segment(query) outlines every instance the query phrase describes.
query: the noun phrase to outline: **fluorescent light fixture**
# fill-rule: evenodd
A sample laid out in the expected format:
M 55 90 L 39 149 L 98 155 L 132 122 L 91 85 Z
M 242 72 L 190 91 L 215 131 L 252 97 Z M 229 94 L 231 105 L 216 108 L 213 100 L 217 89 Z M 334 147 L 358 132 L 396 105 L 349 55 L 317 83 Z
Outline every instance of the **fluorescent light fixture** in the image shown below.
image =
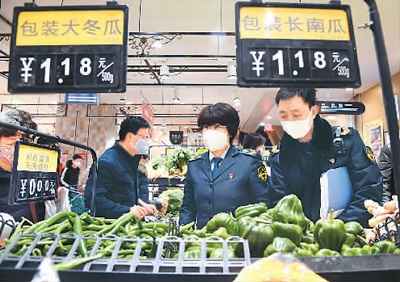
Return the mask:
M 227 73 L 228 79 L 235 79 L 237 78 L 236 67 L 234 64 L 235 63 L 230 63 L 229 65 L 228 63 L 227 69 Z
M 161 79 L 168 79 L 169 77 L 169 68 L 166 64 L 162 64 L 160 68 L 160 75 Z
M 180 104 L 181 102 L 181 98 L 180 100 L 178 89 L 175 89 L 174 91 L 174 95 L 172 99 L 172 102 L 175 104 Z
M 239 97 L 234 97 L 233 100 L 233 104 L 236 106 L 240 106 L 241 105 L 241 101 Z
M 156 39 L 155 40 L 152 45 L 152 48 L 156 49 L 160 49 L 163 45 L 164 44 L 160 41 L 162 40 Z

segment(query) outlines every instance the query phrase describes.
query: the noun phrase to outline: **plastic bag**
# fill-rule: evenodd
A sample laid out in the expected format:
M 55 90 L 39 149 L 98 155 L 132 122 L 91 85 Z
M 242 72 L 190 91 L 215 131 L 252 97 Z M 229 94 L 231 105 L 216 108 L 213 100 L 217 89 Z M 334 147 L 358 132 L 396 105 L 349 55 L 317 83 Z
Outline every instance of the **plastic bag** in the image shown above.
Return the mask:
M 44 258 L 40 265 L 39 265 L 37 273 L 34 276 L 31 281 L 32 282 L 60 282 L 60 279 L 58 273 L 54 267 L 54 265 L 50 258 Z
M 288 282 L 293 281 L 318 282 L 327 281 L 322 277 L 315 273 L 304 264 L 290 254 L 275 253 L 266 258 L 263 258 L 242 269 L 234 281 L 235 282 L 239 282 L 250 281 L 254 282 L 261 281 L 283 281 Z
M 58 190 L 59 190 L 58 194 L 59 198 L 56 200 L 51 200 L 45 201 L 45 219 L 46 219 L 54 215 L 59 212 L 64 211 L 71 211 L 71 208 L 68 195 L 69 191 L 64 187 L 59 187 Z
M 0 215 L 0 240 L 3 239 L 8 239 L 14 231 L 16 227 L 18 224 L 13 217 L 9 214 L 1 212 Z

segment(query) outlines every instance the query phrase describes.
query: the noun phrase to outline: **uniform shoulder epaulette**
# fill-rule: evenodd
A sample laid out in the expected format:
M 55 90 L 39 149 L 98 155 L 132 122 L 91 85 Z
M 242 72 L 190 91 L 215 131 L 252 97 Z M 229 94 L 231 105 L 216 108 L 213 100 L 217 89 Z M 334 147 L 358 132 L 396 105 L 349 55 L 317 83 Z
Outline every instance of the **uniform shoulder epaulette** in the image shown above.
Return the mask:
M 340 130 L 340 136 L 352 135 L 354 130 L 352 127 L 340 126 L 336 126 L 332 127 L 333 129 L 334 135 L 336 131 L 336 130 Z
M 279 145 L 274 145 L 271 150 L 272 155 L 273 154 L 275 154 L 279 153 L 280 149 Z
M 188 162 L 194 161 L 202 158 L 202 154 L 198 154 L 198 155 L 192 157 L 188 159 Z
M 257 151 L 252 149 L 241 149 L 243 150 L 239 150 L 238 153 L 254 157 L 255 156 L 257 155 Z

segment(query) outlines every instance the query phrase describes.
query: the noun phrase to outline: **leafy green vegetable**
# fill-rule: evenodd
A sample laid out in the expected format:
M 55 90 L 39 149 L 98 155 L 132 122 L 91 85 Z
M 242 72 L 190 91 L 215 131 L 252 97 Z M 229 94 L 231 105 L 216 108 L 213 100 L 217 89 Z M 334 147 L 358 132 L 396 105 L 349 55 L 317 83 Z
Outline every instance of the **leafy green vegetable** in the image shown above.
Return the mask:
M 168 204 L 166 212 L 168 214 L 170 214 L 175 217 L 179 215 L 180 209 L 182 205 L 184 192 L 181 188 L 172 188 L 174 189 L 169 189 L 163 192 L 159 195 L 159 199 L 162 200 L 166 200 Z
M 188 160 L 197 154 L 192 152 L 189 149 L 181 147 L 175 147 L 166 157 L 160 158 L 155 158 L 150 160 L 146 165 L 147 173 L 148 178 L 152 180 L 162 177 L 168 178 L 171 177 L 185 177 L 187 170 L 187 164 Z

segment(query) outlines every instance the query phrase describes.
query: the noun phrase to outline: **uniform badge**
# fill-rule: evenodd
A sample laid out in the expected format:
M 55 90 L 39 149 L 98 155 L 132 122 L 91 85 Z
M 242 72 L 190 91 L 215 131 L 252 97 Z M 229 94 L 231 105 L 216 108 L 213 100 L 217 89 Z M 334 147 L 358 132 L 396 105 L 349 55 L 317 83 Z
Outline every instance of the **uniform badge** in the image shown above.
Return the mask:
M 349 132 L 350 134 L 350 132 L 349 128 L 345 127 L 342 127 L 342 130 L 341 135 L 344 136 L 348 134 Z
M 266 180 L 267 182 L 268 175 L 266 169 L 264 165 L 260 165 L 257 170 L 258 174 L 258 178 L 265 182 Z
M 233 179 L 234 178 L 234 174 L 230 173 L 229 176 L 230 179 Z
M 365 152 L 367 156 L 373 164 L 376 164 L 376 159 L 374 154 L 371 148 L 367 146 L 365 148 Z
M 335 159 L 333 158 L 329 158 L 329 162 L 333 164 L 334 162 L 335 164 Z

